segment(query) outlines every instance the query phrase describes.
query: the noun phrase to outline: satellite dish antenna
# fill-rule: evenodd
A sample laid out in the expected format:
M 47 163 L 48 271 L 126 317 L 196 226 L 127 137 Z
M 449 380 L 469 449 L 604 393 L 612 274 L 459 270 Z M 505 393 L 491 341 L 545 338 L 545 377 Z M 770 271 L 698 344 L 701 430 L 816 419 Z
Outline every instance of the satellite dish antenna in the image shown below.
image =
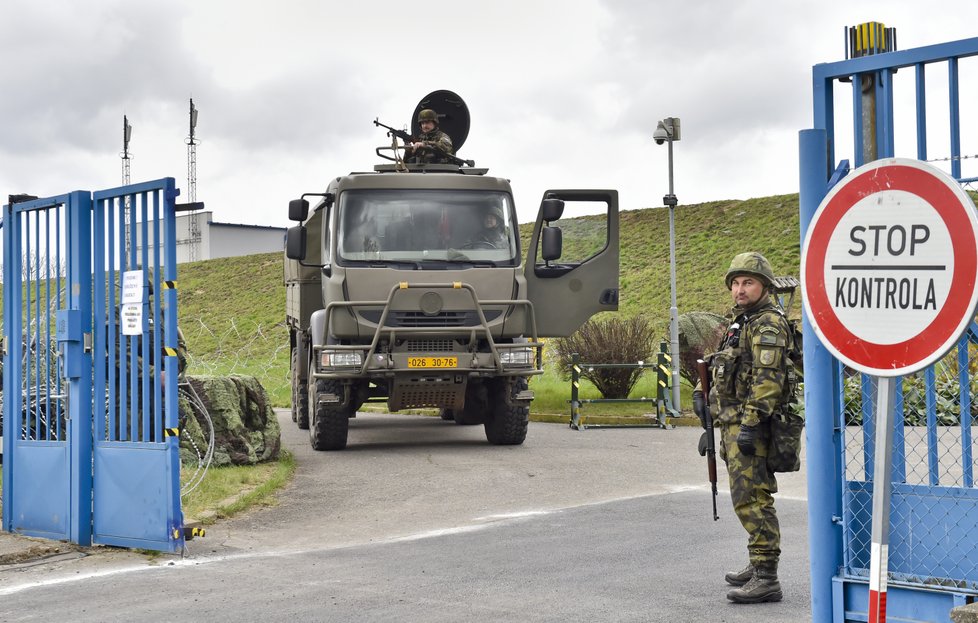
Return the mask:
M 418 115 L 422 109 L 432 109 L 437 113 L 439 120 L 439 129 L 447 134 L 452 140 L 453 148 L 456 152 L 461 148 L 467 138 L 470 125 L 470 117 L 468 109 L 461 97 L 451 91 L 445 90 L 437 90 L 423 97 L 415 109 L 411 119 L 411 132 L 415 137 L 421 133 Z

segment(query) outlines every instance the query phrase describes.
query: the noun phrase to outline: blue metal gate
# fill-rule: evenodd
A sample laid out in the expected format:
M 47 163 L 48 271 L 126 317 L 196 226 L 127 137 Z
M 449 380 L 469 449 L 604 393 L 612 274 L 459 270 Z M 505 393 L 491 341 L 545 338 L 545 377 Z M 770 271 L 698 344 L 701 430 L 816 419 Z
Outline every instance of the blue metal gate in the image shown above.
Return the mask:
M 176 552 L 184 545 L 180 505 L 177 388 L 176 270 L 174 201 L 177 194 L 172 177 L 161 180 L 93 193 L 81 192 L 4 207 L 4 333 L 7 346 L 4 358 L 4 417 L 3 529 L 33 536 Z
M 91 404 L 85 397 L 91 394 L 90 360 L 81 353 L 81 334 L 90 331 L 90 255 L 76 241 L 89 238 L 91 195 L 85 192 L 74 193 L 4 206 L 4 254 L 3 277 L 4 354 L 3 396 L 4 412 L 3 528 L 8 531 L 87 544 L 90 540 L 90 512 L 82 501 L 91 498 L 91 475 L 86 463 L 85 445 L 90 446 Z M 74 335 L 80 336 L 76 342 L 67 341 Z M 73 449 L 67 440 L 77 442 Z M 81 325 L 87 315 L 89 324 Z
M 974 441 L 978 356 L 978 327 L 974 324 L 953 350 L 933 366 L 897 381 L 891 497 L 887 618 L 893 621 L 949 621 L 950 608 L 976 600 L 978 589 L 978 493 L 974 481 Z M 873 475 L 875 398 L 874 379 L 846 371 L 820 343 L 806 320 L 804 338 L 807 460 L 813 621 L 867 621 Z M 962 175 L 962 161 L 975 156 L 962 155 L 959 92 L 959 60 L 978 55 L 978 38 L 915 49 L 862 57 L 813 67 L 814 129 L 800 132 L 800 200 L 802 239 L 822 198 L 850 169 L 846 159 L 831 173 L 827 163 L 836 162 L 840 141 L 837 135 L 834 87 L 837 81 L 852 82 L 852 158 L 856 167 L 864 163 L 867 145 L 881 158 L 900 155 L 927 161 L 929 134 L 927 104 L 927 68 L 946 70 L 948 156 L 937 159 L 949 163 L 949 174 L 964 185 L 978 180 Z M 894 118 L 903 111 L 894 109 L 894 86 L 897 70 L 913 81 L 915 125 L 898 133 Z M 874 114 L 876 141 L 864 141 L 864 114 Z M 874 91 L 875 107 L 864 108 L 866 86 Z

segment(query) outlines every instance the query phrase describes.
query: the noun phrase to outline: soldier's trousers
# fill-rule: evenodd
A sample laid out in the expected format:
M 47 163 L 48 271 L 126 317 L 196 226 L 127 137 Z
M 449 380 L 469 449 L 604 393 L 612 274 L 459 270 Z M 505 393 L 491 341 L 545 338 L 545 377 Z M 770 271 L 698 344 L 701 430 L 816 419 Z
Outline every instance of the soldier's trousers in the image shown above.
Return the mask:
M 766 461 L 767 449 L 769 442 L 769 427 L 763 425 L 757 430 L 761 434 L 756 443 L 758 454 L 752 457 L 741 453 L 736 441 L 740 428 L 740 423 L 718 424 L 721 431 L 721 455 L 727 465 L 731 495 L 734 511 L 748 534 L 748 551 L 750 563 L 756 566 L 777 566 L 780 553 L 780 530 L 773 495 L 777 490 L 777 482 L 774 474 L 768 470 Z

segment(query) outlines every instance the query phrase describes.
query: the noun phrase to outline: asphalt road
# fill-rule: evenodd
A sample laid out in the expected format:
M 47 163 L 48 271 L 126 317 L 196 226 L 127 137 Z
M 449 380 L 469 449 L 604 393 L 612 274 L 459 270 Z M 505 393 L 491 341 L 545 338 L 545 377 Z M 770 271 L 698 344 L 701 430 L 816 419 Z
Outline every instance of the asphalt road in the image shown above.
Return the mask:
M 740 607 L 727 601 L 723 573 L 745 563 L 745 534 L 731 511 L 721 465 L 720 521 L 712 521 L 704 461 L 694 452 L 698 429 L 571 430 L 565 425 L 532 423 L 523 447 L 488 446 L 481 427 L 468 427 L 420 416 L 362 414 L 352 423 L 347 451 L 318 454 L 283 412 L 283 442 L 296 453 L 298 468 L 295 482 L 280 495 L 280 504 L 209 528 L 207 537 L 190 542 L 186 557 L 146 558 L 114 550 L 0 571 L 0 621 L 72 619 L 77 621 L 190 620 L 521 621 L 809 621 L 805 480 L 801 473 L 782 476 L 778 505 L 783 531 L 782 581 L 784 602 Z

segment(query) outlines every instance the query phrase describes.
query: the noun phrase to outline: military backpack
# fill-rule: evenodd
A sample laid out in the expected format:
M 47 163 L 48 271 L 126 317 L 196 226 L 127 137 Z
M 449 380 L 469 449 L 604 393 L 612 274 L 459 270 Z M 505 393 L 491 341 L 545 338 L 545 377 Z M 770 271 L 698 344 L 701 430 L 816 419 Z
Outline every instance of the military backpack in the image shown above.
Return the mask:
M 767 460 L 768 467 L 773 472 L 791 472 L 800 470 L 801 437 L 804 427 L 804 416 L 800 408 L 798 392 L 803 376 L 802 341 L 801 331 L 798 323 L 787 318 L 779 308 L 772 311 L 784 318 L 789 329 L 786 352 L 787 358 L 787 378 L 779 407 L 770 417 L 771 437 Z

